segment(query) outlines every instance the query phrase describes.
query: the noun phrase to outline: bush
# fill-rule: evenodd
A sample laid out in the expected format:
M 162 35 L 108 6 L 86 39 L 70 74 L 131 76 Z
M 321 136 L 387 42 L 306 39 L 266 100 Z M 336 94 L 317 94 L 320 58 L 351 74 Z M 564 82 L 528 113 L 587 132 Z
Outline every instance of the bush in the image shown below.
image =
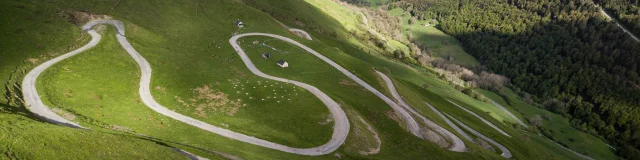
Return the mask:
M 637 149 L 631 146 L 627 146 L 629 145 L 625 146 L 619 151 L 619 153 L 620 155 L 625 158 L 630 159 L 636 159 L 640 158 L 640 150 Z
M 569 145 L 568 145 L 563 142 L 558 142 L 555 138 L 554 136 L 553 140 L 555 141 L 559 144 L 565 147 L 569 147 Z
M 470 88 L 465 88 L 461 91 L 465 94 L 471 97 L 472 97 L 477 100 L 484 102 L 489 102 L 489 99 L 487 98 L 483 95 L 476 92 Z
M 543 120 L 541 116 L 537 114 L 532 117 L 527 119 L 529 122 L 535 126 L 540 126 L 542 124 L 542 120 Z
M 416 17 L 411 17 L 408 22 L 409 25 L 415 24 L 417 21 Z
M 403 59 L 405 55 L 405 53 L 401 50 L 396 50 L 392 53 L 394 53 L 394 58 L 397 59 Z
M 547 131 L 549 130 L 544 130 L 542 133 L 543 135 L 551 139 L 553 137 L 551 133 L 552 132 Z

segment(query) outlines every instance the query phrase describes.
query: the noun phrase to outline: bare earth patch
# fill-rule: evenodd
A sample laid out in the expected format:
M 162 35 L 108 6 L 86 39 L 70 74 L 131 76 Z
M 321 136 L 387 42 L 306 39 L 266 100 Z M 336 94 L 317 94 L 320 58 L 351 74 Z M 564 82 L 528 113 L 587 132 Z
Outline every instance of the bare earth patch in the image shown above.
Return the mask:
M 338 159 L 343 159 L 344 158 L 344 154 L 340 153 L 336 153 L 335 152 L 334 157 Z
M 93 94 L 91 95 L 93 99 L 98 100 L 102 100 L 102 96 L 97 94 Z
M 290 33 L 300 37 L 304 37 L 303 38 L 305 37 L 302 33 L 294 31 L 290 31 Z
M 393 109 L 388 109 L 390 110 L 386 111 L 386 115 L 393 120 L 397 122 L 402 126 L 404 126 L 403 124 L 403 120 L 401 120 L 397 114 Z
M 77 25 L 81 25 L 85 24 L 85 23 L 93 20 L 110 19 L 112 18 L 106 15 L 102 15 L 92 14 L 87 12 L 79 11 L 74 11 L 62 10 L 64 11 L 60 11 L 57 13 L 63 17 L 63 18 L 67 18 L 67 21 Z
M 340 79 L 340 81 L 338 83 L 339 85 L 347 87 L 352 87 L 350 88 L 356 89 L 360 91 L 367 92 L 367 89 L 358 84 L 351 80 L 345 79 Z
M 200 117 L 207 117 L 207 112 L 211 111 L 224 113 L 230 116 L 235 115 L 243 104 L 241 99 L 234 100 L 230 100 L 228 95 L 216 89 L 212 89 L 209 84 L 204 86 L 196 88 L 192 90 L 196 95 L 195 97 L 191 98 L 186 101 L 179 96 L 175 96 L 176 100 L 184 106 L 189 107 L 194 107 L 194 114 Z
M 65 88 L 64 93 L 63 95 L 67 98 L 71 98 L 73 94 L 73 91 L 68 89 L 66 89 Z
M 126 132 L 130 132 L 133 130 L 127 127 L 116 125 L 112 125 L 108 127 L 110 128 L 108 129 L 116 130 L 114 131 Z
M 348 111 L 348 116 L 354 118 L 350 118 L 351 132 L 346 141 L 345 142 L 345 147 L 346 151 L 358 153 L 362 155 L 369 155 L 376 154 L 380 152 L 381 144 L 381 140 L 376 130 L 369 124 L 357 113 L 353 111 Z
M 156 86 L 155 89 L 162 92 L 162 93 L 166 94 L 166 88 L 160 86 Z
M 306 26 L 304 23 L 298 20 L 297 19 L 294 23 L 299 26 L 303 27 Z
M 240 71 L 237 67 L 232 66 L 232 68 L 235 72 L 236 74 L 242 78 L 246 78 L 249 76 L 244 72 Z
M 375 145 L 371 147 L 370 146 L 368 151 L 360 151 L 360 154 L 365 155 L 370 155 L 379 153 L 381 148 L 381 140 L 378 135 L 378 134 L 374 128 L 365 121 L 362 117 L 358 116 L 358 118 L 366 127 L 373 135 L 373 137 L 375 141 Z M 356 132 L 356 135 L 360 134 L 362 132 Z
M 427 140 L 437 144 L 439 146 L 443 148 L 449 147 L 451 144 L 443 137 L 430 129 L 429 130 L 427 126 L 423 126 L 421 130 L 423 138 Z
M 37 64 L 39 60 L 36 58 L 29 58 L 25 61 L 32 63 L 33 64 Z
M 326 125 L 331 123 L 332 121 L 333 123 L 333 117 L 330 113 L 329 115 L 325 116 L 326 117 L 325 121 L 319 122 L 318 123 L 322 125 Z
M 492 146 L 485 141 L 481 140 L 483 139 L 477 138 L 475 140 L 477 144 L 483 148 L 495 153 L 497 151 L 492 147 L 494 146 Z
M 340 85 L 347 86 L 359 86 L 358 84 L 352 81 L 345 79 L 341 79 L 339 82 Z

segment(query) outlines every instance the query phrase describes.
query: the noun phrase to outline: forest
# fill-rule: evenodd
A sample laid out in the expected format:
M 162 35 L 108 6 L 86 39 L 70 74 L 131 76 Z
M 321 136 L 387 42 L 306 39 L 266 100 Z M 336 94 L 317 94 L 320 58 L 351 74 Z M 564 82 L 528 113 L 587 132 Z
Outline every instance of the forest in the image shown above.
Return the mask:
M 640 0 L 594 0 L 595 3 L 602 7 L 608 12 L 613 14 L 614 18 L 618 19 L 621 22 L 627 27 L 628 27 L 630 31 L 637 35 L 640 34 Z
M 400 7 L 420 19 L 435 19 L 441 22 L 437 27 L 444 32 L 455 37 L 461 41 L 466 51 L 478 59 L 487 68 L 475 68 L 476 72 L 483 69 L 509 77 L 514 89 L 524 97 L 526 101 L 570 118 L 574 127 L 597 136 L 618 147 L 618 154 L 626 158 L 640 158 L 640 94 L 640 44 L 632 39 L 612 22 L 605 18 L 591 1 L 549 0 L 532 1 L 522 0 L 404 0 L 391 3 L 389 9 Z M 612 10 L 623 17 L 632 18 L 620 18 L 637 34 L 640 22 L 638 18 L 637 1 L 628 1 L 624 3 L 612 3 L 606 0 L 595 3 L 603 3 L 607 10 Z

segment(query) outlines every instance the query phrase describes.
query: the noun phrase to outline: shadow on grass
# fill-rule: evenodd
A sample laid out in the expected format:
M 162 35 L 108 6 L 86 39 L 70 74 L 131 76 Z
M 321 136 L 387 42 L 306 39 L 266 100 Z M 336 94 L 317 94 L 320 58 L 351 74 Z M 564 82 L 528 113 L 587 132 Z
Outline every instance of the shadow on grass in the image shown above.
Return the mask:
M 207 153 L 214 155 L 225 157 L 238 158 L 233 156 L 223 153 L 212 151 L 206 149 L 185 144 L 177 142 L 169 141 L 157 138 L 147 136 L 143 136 L 135 135 L 124 133 L 118 133 L 104 132 L 98 131 L 98 132 L 120 136 L 127 136 L 135 138 L 142 140 L 151 141 L 157 144 L 170 148 L 175 151 L 181 154 L 186 156 L 190 159 L 198 159 L 195 156 L 184 151 L 174 147 L 169 144 L 174 144 L 174 146 L 181 146 L 198 150 Z M 27 118 L 41 122 L 50 123 L 78 129 L 83 129 L 72 125 L 64 123 L 60 123 L 45 117 L 40 116 L 29 111 L 24 107 L 20 106 L 18 107 L 3 103 L 0 103 L 0 114 L 4 113 L 7 114 L 19 115 Z
M 19 115 L 24 116 L 30 118 L 36 118 L 34 115 L 25 108 L 20 106 L 13 106 L 8 104 L 2 103 L 0 103 L 0 112 L 5 113 Z
M 23 106 L 13 106 L 8 104 L 2 103 L 0 103 L 0 113 L 4 113 L 22 116 L 30 119 L 42 122 L 50 123 L 54 124 L 61 125 L 73 128 L 78 128 L 78 127 L 74 125 L 56 121 L 33 113 L 29 111 Z
M 189 157 L 191 159 L 198 159 L 192 155 L 187 153 L 184 151 L 174 147 L 168 144 L 168 143 L 181 146 L 190 148 L 195 149 L 208 154 L 219 156 L 230 159 L 240 159 L 238 157 L 224 153 L 215 151 L 213 151 L 183 143 L 171 141 L 164 140 L 157 138 L 146 136 L 140 136 L 128 135 L 136 138 L 151 141 L 156 143 L 157 144 L 171 148 L 175 151 L 179 153 Z

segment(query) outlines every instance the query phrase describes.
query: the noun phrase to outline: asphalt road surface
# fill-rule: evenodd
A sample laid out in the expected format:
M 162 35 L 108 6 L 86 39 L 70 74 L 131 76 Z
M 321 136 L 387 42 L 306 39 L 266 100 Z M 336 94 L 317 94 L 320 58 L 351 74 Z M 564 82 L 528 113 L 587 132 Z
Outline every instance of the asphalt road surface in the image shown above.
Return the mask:
M 453 104 L 459 108 L 474 116 L 479 119 L 483 122 L 496 130 L 502 134 L 508 137 L 512 137 L 511 136 L 493 124 L 487 120 L 473 112 L 453 102 L 449 100 L 446 100 L 449 102 Z
M 89 22 L 82 27 L 82 29 L 88 32 L 92 38 L 88 44 L 68 53 L 50 60 L 38 66 L 29 72 L 25 77 L 22 84 L 23 93 L 25 104 L 30 111 L 40 118 L 51 123 L 68 126 L 70 127 L 88 129 L 76 123 L 63 118 L 50 110 L 42 101 L 36 89 L 36 81 L 39 75 L 49 67 L 58 62 L 78 54 L 91 48 L 97 45 L 102 36 L 91 29 L 94 25 L 101 24 L 110 24 L 116 26 L 118 31 L 117 35 L 119 39 L 123 37 L 126 43 L 126 38 L 124 38 L 124 26 L 122 22 L 115 20 L 97 20 Z M 173 147 L 172 150 L 184 155 L 193 160 L 207 160 L 207 159 Z
M 435 130 L 439 134 L 449 140 L 453 144 L 449 148 L 449 150 L 459 152 L 466 152 L 467 148 L 462 140 L 454 134 L 425 117 L 421 114 L 416 111 L 402 99 L 391 80 L 385 74 L 380 72 L 376 70 L 376 73 L 380 75 L 386 83 L 388 88 L 392 95 L 404 108 L 420 118 L 429 128 Z
M 502 145 L 493 140 L 474 130 L 463 123 L 459 121 L 453 117 L 445 113 L 448 117 L 454 121 L 463 128 L 467 130 L 478 137 L 479 137 L 495 146 L 499 148 L 502 152 L 501 156 L 505 158 L 511 158 L 512 156 L 511 152 L 505 147 Z

